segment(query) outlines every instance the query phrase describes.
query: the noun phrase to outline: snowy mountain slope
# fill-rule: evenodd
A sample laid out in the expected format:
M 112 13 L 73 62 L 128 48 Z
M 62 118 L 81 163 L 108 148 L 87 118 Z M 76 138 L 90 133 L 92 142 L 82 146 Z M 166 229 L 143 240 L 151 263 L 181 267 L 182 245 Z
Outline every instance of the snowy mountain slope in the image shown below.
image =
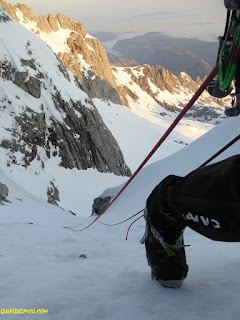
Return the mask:
M 138 242 L 144 231 L 144 220 L 140 220 L 131 229 L 128 241 L 124 240 L 128 224 L 109 227 L 97 223 L 83 232 L 75 232 L 61 227 L 77 225 L 81 228 L 93 219 L 72 216 L 58 208 L 45 204 L 19 202 L 19 204 L 7 204 L 1 207 L 1 222 L 0 226 L 1 244 L 1 310 L 8 308 L 35 308 L 48 309 L 48 313 L 38 317 L 42 319 L 80 319 L 87 320 L 92 319 L 109 320 L 132 319 L 136 317 L 140 320 L 177 319 L 195 320 L 202 319 L 237 320 L 239 316 L 239 298 L 240 292 L 239 267 L 240 259 L 236 253 L 239 249 L 239 243 L 226 243 L 210 241 L 189 230 L 185 231 L 185 241 L 192 246 L 186 249 L 188 263 L 190 267 L 189 275 L 181 289 L 173 290 L 164 288 L 150 279 L 150 271 L 145 258 L 144 247 Z M 168 174 L 172 173 L 184 175 L 198 166 L 216 151 L 239 133 L 239 117 L 227 120 L 185 148 L 167 158 L 146 167 L 116 203 L 100 220 L 108 223 L 120 221 L 141 209 L 152 187 Z M 239 142 L 219 158 L 239 153 Z M 14 319 L 24 319 L 23 315 L 14 315 Z M 87 258 L 79 258 L 84 253 Z M 10 315 L 5 315 L 6 320 Z
M 1 34 L 0 50 L 1 54 L 0 92 L 1 96 L 1 112 L 0 116 L 1 130 L 0 152 L 2 173 L 0 181 L 8 186 L 10 199 L 36 199 L 43 201 L 51 201 L 58 205 L 79 215 L 90 216 L 93 199 L 98 196 L 105 188 L 120 184 L 126 179 L 109 174 L 102 174 L 91 169 L 84 171 L 77 169 L 95 168 L 102 172 L 111 171 L 117 174 L 130 174 L 125 166 L 119 148 L 114 140 L 118 142 L 131 170 L 135 170 L 140 163 L 160 137 L 172 120 L 173 115 L 159 119 L 157 125 L 146 120 L 147 115 L 138 116 L 122 106 L 98 99 L 90 100 L 87 94 L 81 90 L 81 83 L 77 81 L 73 74 L 63 67 L 52 51 L 38 38 L 9 17 L 6 13 L 1 13 L 8 19 L 0 24 Z M 172 137 L 165 146 L 151 161 L 156 161 L 178 150 L 210 129 L 212 125 L 189 120 L 184 120 L 176 133 Z M 87 197 L 88 201 L 86 206 L 78 204 Z M 109 134 L 107 127 L 112 133 L 116 140 Z M 93 186 L 99 181 L 97 189 Z M 100 114 L 104 120 L 105 124 L 101 120 Z M 114 161 L 120 161 L 117 165 Z
M 1 170 L 2 184 L 9 179 L 19 187 L 10 188 L 10 197 L 26 198 L 26 194 L 43 201 L 57 201 L 60 206 L 66 203 L 64 194 L 58 198 L 59 189 L 63 190 L 74 181 L 74 185 L 81 181 L 76 189 L 80 195 L 86 183 L 85 173 L 79 173 L 81 169 L 93 168 L 95 173 L 89 173 L 89 177 L 95 175 L 97 179 L 101 176 L 99 172 L 112 172 L 118 175 L 129 175 L 130 171 L 124 162 L 122 153 L 115 139 L 105 125 L 100 115 L 92 101 L 86 93 L 82 91 L 74 75 L 63 66 L 49 47 L 45 43 L 14 20 L 2 9 L 0 9 L 0 129 L 1 136 L 0 145 Z M 64 172 L 70 172 L 67 178 L 58 185 L 55 184 L 56 175 L 64 176 Z M 71 206 L 71 200 L 68 201 L 67 209 L 75 210 L 75 205 Z M 113 177 L 109 180 L 122 181 L 122 177 Z M 89 178 L 89 183 L 95 184 L 95 179 Z M 76 168 L 75 173 L 69 170 Z M 104 187 L 99 185 L 99 191 Z M 54 193 L 58 199 L 53 199 Z M 91 207 L 89 204 L 88 215 Z M 71 181 L 70 176 L 74 177 Z M 24 183 L 26 178 L 28 182 Z
M 177 77 L 170 71 L 160 66 L 156 67 L 148 65 L 141 66 L 120 68 L 122 67 L 113 67 L 113 73 L 119 87 L 119 93 L 123 92 L 123 97 L 126 97 L 128 104 L 133 112 L 141 116 L 145 115 L 152 122 L 157 123 L 164 117 L 173 117 L 175 112 L 179 112 L 192 97 L 202 83 L 200 79 L 195 83 L 187 73 L 181 72 Z M 225 117 L 223 113 L 224 109 L 230 102 L 230 98 L 222 99 L 212 98 L 205 90 L 185 117 L 191 119 L 210 123 L 217 124 Z
M 125 159 L 132 171 L 136 170 L 139 165 L 158 141 L 171 123 L 172 123 L 176 116 L 169 114 L 169 116 L 163 117 L 157 117 L 154 122 L 149 116 L 148 110 L 142 108 L 141 113 L 135 112 L 119 105 L 115 105 L 109 102 L 108 104 L 95 98 L 94 103 L 109 129 L 112 133 L 118 142 L 120 147 L 123 152 Z M 181 149 L 214 127 L 212 124 L 195 121 L 187 119 L 182 119 L 176 129 L 162 147 L 155 154 L 148 162 L 151 163 L 163 158 Z

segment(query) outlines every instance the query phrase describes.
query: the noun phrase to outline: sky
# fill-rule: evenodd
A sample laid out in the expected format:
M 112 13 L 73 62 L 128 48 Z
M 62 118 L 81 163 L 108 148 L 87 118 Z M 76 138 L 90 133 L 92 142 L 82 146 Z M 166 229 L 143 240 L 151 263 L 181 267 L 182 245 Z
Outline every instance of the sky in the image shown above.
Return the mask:
M 15 4 L 18 2 L 24 3 L 31 7 L 36 16 L 51 13 L 53 14 L 62 13 L 69 16 L 75 20 L 83 23 L 85 28 L 88 33 L 101 31 L 125 33 L 130 32 L 143 34 L 147 32 L 162 32 L 174 37 L 196 37 L 202 40 L 217 41 L 217 37 L 223 34 L 226 16 L 226 10 L 223 0 L 150 0 L 145 1 L 133 0 L 122 0 L 119 2 L 112 0 L 50 0 L 9 0 L 8 3 Z

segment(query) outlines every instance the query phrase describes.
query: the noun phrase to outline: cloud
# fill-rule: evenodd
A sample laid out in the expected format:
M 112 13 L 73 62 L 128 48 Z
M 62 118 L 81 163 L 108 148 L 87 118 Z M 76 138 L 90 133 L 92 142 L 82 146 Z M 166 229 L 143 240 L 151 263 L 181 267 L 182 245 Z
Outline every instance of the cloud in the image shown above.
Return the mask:
M 176 18 L 177 17 L 181 18 L 190 16 L 192 17 L 198 15 L 198 14 L 192 12 L 188 12 L 184 11 L 185 12 L 177 11 L 160 11 L 156 12 L 151 12 L 140 14 L 131 17 L 134 19 L 147 19 L 160 17 L 162 19 Z
M 162 12 L 147 13 L 136 15 L 131 18 L 149 18 L 157 16 L 173 15 L 177 13 L 176 12 L 164 11 L 160 11 Z
M 51 13 L 55 15 L 60 12 L 84 24 L 85 30 L 124 32 L 131 30 L 141 33 L 145 33 L 151 31 L 163 32 L 172 36 L 183 36 L 200 37 L 204 39 L 209 37 L 209 33 L 221 33 L 226 19 L 226 10 L 223 0 L 203 0 L 199 1 L 181 0 L 148 0 L 144 2 L 137 0 L 121 0 L 121 4 L 116 7 L 116 2 L 112 0 L 50 0 L 4 0 L 13 4 L 19 2 L 23 2 L 32 8 L 34 13 L 38 17 L 40 13 L 47 14 Z

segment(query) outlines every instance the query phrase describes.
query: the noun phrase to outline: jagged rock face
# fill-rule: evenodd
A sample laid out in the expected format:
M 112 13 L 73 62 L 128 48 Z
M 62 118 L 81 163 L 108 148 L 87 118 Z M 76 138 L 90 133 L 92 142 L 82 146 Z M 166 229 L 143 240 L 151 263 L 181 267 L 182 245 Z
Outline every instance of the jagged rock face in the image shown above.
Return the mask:
M 0 109 L 0 126 L 2 130 L 0 142 L 8 166 L 17 165 L 27 167 L 37 162 L 39 167 L 44 168 L 45 160 L 55 158 L 59 165 L 68 168 L 86 169 L 94 168 L 101 172 L 112 172 L 117 175 L 132 175 L 124 161 L 122 153 L 116 141 L 104 123 L 94 104 L 87 94 L 82 91 L 82 85 L 76 77 L 66 69 L 53 53 L 50 48 L 34 35 L 23 28 L 17 35 L 21 40 L 17 49 L 14 43 L 18 26 L 4 11 L 0 9 L 0 20 L 5 21 L 0 23 L 0 31 L 2 35 L 9 34 L 3 45 L 0 45 L 0 86 L 1 90 Z M 52 194 L 50 189 L 49 195 L 50 199 Z M 41 49 L 41 55 L 37 54 Z
M 3 0 L 0 0 L 0 4 L 6 11 L 11 16 L 15 19 L 15 20 L 20 21 L 19 16 L 19 14 L 23 16 L 21 17 L 25 20 L 23 21 L 35 22 L 36 24 L 37 20 L 31 8 L 30 8 L 25 4 L 19 3 L 16 5 L 12 6 L 11 4 L 7 3 Z
M 37 20 L 37 27 L 42 31 L 47 33 L 56 32 L 62 28 L 62 29 L 66 29 L 73 30 L 77 34 L 81 34 L 82 38 L 86 36 L 86 32 L 82 24 L 78 22 L 75 21 L 69 17 L 65 16 L 61 13 L 54 16 L 50 13 L 47 17 L 41 14 Z M 25 19 L 28 19 L 27 15 Z
M 25 5 L 18 4 L 13 7 L 2 0 L 0 0 L 0 3 L 8 13 L 27 28 L 36 34 L 45 41 L 51 47 L 67 69 L 73 72 L 83 84 L 83 88 L 85 87 L 88 94 L 92 97 L 106 99 L 118 104 L 123 104 L 118 93 L 117 87 L 105 49 L 97 39 L 92 37 L 87 34 L 82 24 L 62 14 L 55 15 L 49 14 L 48 16 L 40 15 L 37 20 L 31 9 Z M 55 32 L 66 34 L 66 30 L 68 33 L 67 40 L 63 39 L 65 48 L 63 52 L 61 48 L 56 48 L 56 46 L 52 41 L 48 41 L 48 34 L 51 34 Z M 92 74 L 95 76 L 93 80 Z
M 80 170 L 91 168 L 95 168 L 101 172 L 112 172 L 118 175 L 131 175 L 130 171 L 124 162 L 122 153 L 116 141 L 103 122 L 97 110 L 93 104 L 91 109 L 85 106 L 79 101 L 75 102 L 70 100 L 69 102 L 64 101 L 58 91 L 53 98 L 55 107 L 60 111 L 64 111 L 66 115 L 62 123 L 53 118 L 51 125 L 47 127 L 45 113 L 34 113 L 31 109 L 27 109 L 20 116 L 16 116 L 15 120 L 17 126 L 12 130 L 13 138 L 8 140 L 5 139 L 1 141 L 1 147 L 11 151 L 22 154 L 21 165 L 27 167 L 36 159 L 42 162 L 44 168 L 44 163 L 38 153 L 39 146 L 45 151 L 48 158 L 57 157 L 61 159 L 60 165 L 66 168 L 76 168 Z M 19 164 L 13 154 L 9 163 L 10 165 L 14 163 Z M 80 113 L 77 117 L 75 112 Z
M 149 86 L 148 80 L 151 79 L 152 83 L 158 87 L 161 91 L 168 90 L 171 94 L 177 86 L 177 81 L 176 77 L 172 74 L 172 72 L 164 68 L 159 66 L 159 68 L 152 68 L 148 66 L 147 66 L 143 68 L 143 72 L 144 76 L 140 77 L 138 77 L 134 75 L 131 76 L 132 80 L 137 83 L 137 84 L 151 95 L 153 92 Z M 136 70 L 140 71 L 141 67 L 139 67 Z
M 202 82 L 199 77 L 195 83 L 187 73 L 180 73 L 178 77 L 177 77 L 170 71 L 160 66 L 156 67 L 146 65 L 130 68 L 119 68 L 113 67 L 113 71 L 119 86 L 119 91 L 125 104 L 129 104 L 131 107 L 131 100 L 141 100 L 141 94 L 143 93 L 153 98 L 156 103 L 164 108 L 168 111 L 181 111 L 184 106 L 190 99 L 198 89 Z M 223 109 L 224 101 L 212 97 L 205 91 L 196 103 L 202 106 L 197 105 L 190 112 L 185 115 L 188 117 L 196 118 L 201 121 L 208 121 L 220 117 Z
M 101 98 L 106 99 L 118 104 L 122 104 L 122 103 L 117 90 L 117 86 L 104 48 L 98 40 L 94 38 L 85 38 L 80 34 L 73 31 L 68 39 L 67 44 L 71 54 L 67 53 L 58 53 L 59 58 L 68 69 L 77 75 L 77 76 L 83 84 L 83 87 L 91 98 Z M 81 59 L 79 62 L 79 55 L 81 55 L 86 63 L 91 67 L 86 72 L 82 72 L 82 64 Z
M 49 14 L 48 17 L 48 22 L 50 25 L 51 29 L 55 32 L 57 32 L 59 30 L 58 21 L 57 17 L 52 15 L 53 14 Z
M 37 27 L 43 32 L 47 33 L 51 33 L 52 31 L 51 25 L 49 23 L 47 17 L 42 14 L 41 14 L 38 19 L 37 23 Z
M 47 127 L 45 109 L 47 109 L 47 105 L 42 105 L 43 113 L 37 113 L 27 107 L 21 115 L 15 117 L 16 125 L 12 132 L 14 137 L 10 140 L 2 140 L 1 146 L 9 150 L 22 153 L 23 166 L 27 166 L 38 157 L 37 147 L 43 148 L 49 158 L 56 156 L 61 157 L 61 165 L 66 168 L 75 168 L 82 169 L 95 168 L 101 172 L 112 172 L 118 175 L 130 175 L 131 173 L 124 162 L 122 153 L 116 141 L 106 127 L 93 103 L 89 100 L 87 106 L 78 101 L 75 102 L 71 100 L 68 102 L 64 101 L 60 93 L 56 90 L 56 94 L 51 96 L 57 111 L 65 113 L 63 124 L 52 117 L 51 126 Z M 26 86 L 24 81 L 26 77 L 27 72 L 16 72 L 14 84 L 36 98 L 41 98 L 41 91 L 32 86 Z M 51 146 L 55 148 L 51 154 Z M 34 84 L 29 77 L 29 82 Z M 19 77 L 19 74 L 25 76 Z M 14 157 L 12 162 L 15 163 Z
M 67 128 L 63 125 L 59 123 L 54 123 L 54 128 L 50 130 L 49 140 L 55 148 L 59 149 L 59 154 L 62 160 L 61 165 L 67 168 L 71 168 L 86 169 L 92 167 L 96 167 L 101 172 L 106 172 L 108 171 L 117 173 L 121 175 L 131 175 L 130 171 L 125 165 L 121 151 L 116 141 L 103 122 L 100 115 L 92 102 L 90 101 L 92 108 L 87 108 L 82 105 L 80 101 L 68 103 L 64 101 L 59 92 L 53 97 L 55 105 L 59 110 L 63 110 L 66 114 L 65 121 Z M 76 117 L 74 109 L 79 113 L 80 117 Z M 122 159 L 118 158 L 121 154 Z

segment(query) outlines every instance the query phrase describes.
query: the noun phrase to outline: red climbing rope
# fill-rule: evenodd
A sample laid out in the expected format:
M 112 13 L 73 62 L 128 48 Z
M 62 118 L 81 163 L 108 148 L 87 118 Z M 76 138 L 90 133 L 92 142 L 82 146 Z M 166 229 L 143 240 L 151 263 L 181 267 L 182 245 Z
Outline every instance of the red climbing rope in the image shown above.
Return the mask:
M 128 236 L 131 226 L 141 218 L 145 216 L 143 215 L 142 215 L 139 217 L 131 223 L 127 231 L 127 234 L 125 240 L 128 240 Z
M 218 64 L 217 64 L 199 88 L 192 98 L 176 118 L 159 141 L 137 169 L 118 193 L 109 204 L 98 217 L 94 219 L 91 223 L 84 228 L 79 230 L 75 230 L 71 228 L 68 228 L 76 232 L 85 230 L 94 224 L 108 209 L 116 200 L 123 192 L 136 176 L 152 156 L 161 145 L 166 139 L 176 126 L 183 117 L 196 101 L 200 96 L 205 89 L 210 83 L 217 74 L 218 72 Z
M 128 218 L 122 221 L 117 223 L 111 224 L 104 223 L 100 221 L 96 221 L 99 223 L 106 226 L 114 226 L 119 225 L 127 221 L 128 221 L 139 214 L 145 210 L 143 208 L 142 210 Z

